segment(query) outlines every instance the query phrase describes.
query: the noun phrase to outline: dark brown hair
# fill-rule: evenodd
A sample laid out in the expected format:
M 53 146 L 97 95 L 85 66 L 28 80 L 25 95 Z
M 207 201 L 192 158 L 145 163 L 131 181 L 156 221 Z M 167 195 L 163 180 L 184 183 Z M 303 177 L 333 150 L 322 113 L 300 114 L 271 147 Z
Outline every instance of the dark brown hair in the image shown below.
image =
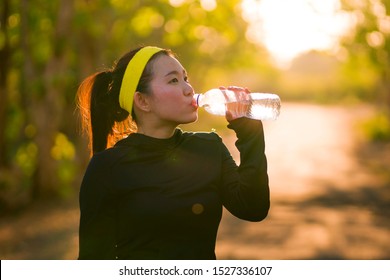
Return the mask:
M 95 73 L 85 79 L 78 88 L 77 95 L 77 103 L 81 119 L 81 125 L 84 132 L 88 135 L 89 141 L 89 148 L 92 155 L 114 145 L 119 140 L 136 131 L 137 127 L 136 124 L 137 120 L 135 115 L 132 111 L 131 117 L 128 112 L 120 107 L 119 102 L 119 96 L 122 80 L 128 63 L 141 48 L 138 48 L 123 55 L 114 65 L 111 69 Z M 153 55 L 147 64 L 142 74 L 137 87 L 137 91 L 146 94 L 151 94 L 149 87 L 150 82 L 153 77 L 152 69 L 153 62 L 160 54 L 174 56 L 170 50 L 163 50 Z

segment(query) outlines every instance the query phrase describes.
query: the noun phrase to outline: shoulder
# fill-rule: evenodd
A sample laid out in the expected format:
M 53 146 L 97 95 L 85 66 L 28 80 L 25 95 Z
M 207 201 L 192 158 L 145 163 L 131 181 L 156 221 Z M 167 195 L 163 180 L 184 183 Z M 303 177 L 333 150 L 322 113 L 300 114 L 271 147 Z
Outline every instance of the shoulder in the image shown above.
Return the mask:
M 95 154 L 90 160 L 87 167 L 82 180 L 80 192 L 80 199 L 86 199 L 85 195 L 91 196 L 91 192 L 95 194 L 93 196 L 100 194 L 101 193 L 106 193 L 107 190 L 111 189 L 112 171 L 115 164 L 119 159 L 123 153 L 118 153 L 116 148 L 110 148 Z
M 221 142 L 222 140 L 220 136 L 217 133 L 213 132 L 183 132 L 182 136 L 185 138 L 191 139 L 195 139 L 207 141 L 214 141 Z
M 121 148 L 115 147 L 113 147 L 97 153 L 93 155 L 88 165 L 87 171 L 91 172 L 92 171 L 99 172 L 105 170 L 106 170 L 116 162 L 123 156 L 123 152 Z

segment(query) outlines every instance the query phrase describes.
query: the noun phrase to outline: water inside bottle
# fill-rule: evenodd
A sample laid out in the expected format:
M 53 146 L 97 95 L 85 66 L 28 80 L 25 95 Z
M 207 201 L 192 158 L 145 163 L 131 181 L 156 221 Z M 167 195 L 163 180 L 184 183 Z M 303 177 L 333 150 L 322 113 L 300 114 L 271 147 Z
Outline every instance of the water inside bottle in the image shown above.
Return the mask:
M 244 100 L 239 101 L 241 102 L 232 102 L 226 103 L 226 110 L 232 111 L 234 115 L 241 116 L 245 116 L 249 118 L 255 119 L 266 120 L 275 120 L 278 118 L 280 111 L 280 99 L 276 95 L 270 94 L 257 93 L 253 93 L 250 99 Z
M 279 115 L 279 110 L 273 106 L 267 106 L 263 104 L 259 104 L 253 103 L 255 104 L 252 104 L 250 109 L 249 112 L 250 117 L 255 119 L 268 120 L 276 120 Z
M 265 120 L 276 120 L 278 117 L 280 113 L 280 99 L 278 96 L 271 94 L 255 94 L 257 93 L 253 94 L 254 99 L 251 100 L 251 103 L 250 114 L 253 118 Z
M 226 108 L 224 103 L 216 103 L 218 104 L 213 104 L 213 106 L 207 105 L 209 104 L 204 105 L 204 109 L 208 112 L 212 114 L 217 115 L 224 116 L 226 113 Z
M 277 95 L 268 93 L 252 93 L 249 95 L 245 95 L 245 99 L 241 98 L 237 101 L 236 95 L 227 95 L 227 99 L 222 95 L 217 94 L 211 95 L 214 98 L 212 100 L 208 100 L 209 103 L 203 103 L 202 98 L 203 98 L 202 94 L 197 96 L 197 101 L 199 105 L 204 107 L 204 109 L 210 113 L 221 116 L 225 115 L 227 110 L 231 112 L 233 116 L 246 117 L 255 119 L 266 120 L 275 120 L 278 118 L 280 110 L 280 99 Z M 231 100 L 231 102 L 226 102 L 226 100 Z M 230 94 L 234 94 L 233 92 Z
M 250 101 L 232 102 L 226 103 L 226 108 L 224 107 L 219 108 L 218 111 L 220 115 L 224 115 L 226 110 L 230 111 L 233 115 L 240 116 L 245 116 L 249 118 L 255 119 L 266 120 L 276 120 L 279 115 L 278 107 L 272 106 L 273 104 L 268 105 L 264 103 L 260 104 L 257 100 L 248 100 Z

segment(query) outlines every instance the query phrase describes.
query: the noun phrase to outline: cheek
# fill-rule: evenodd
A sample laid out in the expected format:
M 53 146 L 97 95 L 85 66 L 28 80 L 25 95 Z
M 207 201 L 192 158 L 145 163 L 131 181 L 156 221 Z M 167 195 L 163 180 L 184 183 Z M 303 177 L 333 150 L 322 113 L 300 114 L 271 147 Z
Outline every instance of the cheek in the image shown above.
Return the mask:
M 160 109 L 165 109 L 163 108 L 175 106 L 176 103 L 177 105 L 177 99 L 176 99 L 172 96 L 169 94 L 160 94 L 162 95 L 155 96 L 153 102 L 154 100 L 154 107 L 156 107 Z
M 153 102 L 154 102 L 156 106 L 174 106 L 177 101 L 178 100 L 176 95 L 168 89 L 164 87 L 154 87 L 153 90 Z
M 177 98 L 172 94 L 168 92 L 159 90 L 161 91 L 155 91 L 152 98 L 152 103 L 151 105 L 152 109 L 156 114 L 161 115 L 170 115 L 177 110 L 174 109 L 177 108 L 178 104 Z

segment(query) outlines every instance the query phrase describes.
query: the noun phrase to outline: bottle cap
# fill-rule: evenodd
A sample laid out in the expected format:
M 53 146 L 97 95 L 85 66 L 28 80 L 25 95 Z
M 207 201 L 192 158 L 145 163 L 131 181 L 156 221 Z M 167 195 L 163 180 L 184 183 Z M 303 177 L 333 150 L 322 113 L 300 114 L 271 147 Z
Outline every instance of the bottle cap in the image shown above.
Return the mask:
M 194 99 L 197 106 L 198 107 L 200 107 L 199 103 L 201 94 L 197 93 L 199 94 L 194 94 L 193 99 Z

